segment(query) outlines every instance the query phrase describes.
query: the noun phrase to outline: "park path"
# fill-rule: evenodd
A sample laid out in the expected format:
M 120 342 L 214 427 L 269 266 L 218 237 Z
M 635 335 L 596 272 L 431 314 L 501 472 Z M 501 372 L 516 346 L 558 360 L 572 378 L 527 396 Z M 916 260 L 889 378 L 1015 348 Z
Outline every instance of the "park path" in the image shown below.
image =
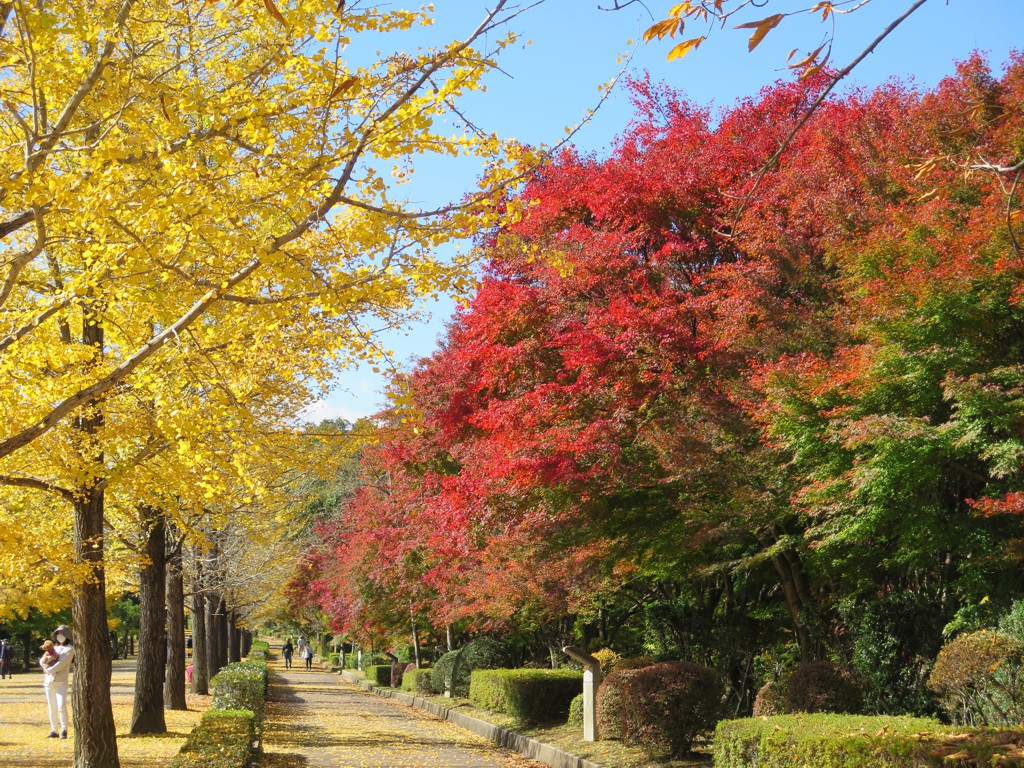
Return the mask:
M 34 670 L 0 681 L 0 767 L 5 768 L 67 768 L 72 764 L 74 732 L 70 730 L 68 740 L 48 739 L 49 726 L 41 671 Z M 133 736 L 128 733 L 132 716 L 136 659 L 113 661 L 111 693 L 121 768 L 165 768 L 184 742 L 185 738 L 201 717 L 201 711 L 208 706 L 209 697 L 198 697 L 188 694 L 187 701 L 189 710 L 183 712 L 165 711 L 168 733 L 157 736 Z
M 285 670 L 278 652 L 270 655 L 270 692 L 266 714 L 262 768 L 545 768 L 454 725 L 392 700 L 384 699 L 315 666 L 312 671 L 305 671 L 302 660 L 296 658 L 292 669 Z

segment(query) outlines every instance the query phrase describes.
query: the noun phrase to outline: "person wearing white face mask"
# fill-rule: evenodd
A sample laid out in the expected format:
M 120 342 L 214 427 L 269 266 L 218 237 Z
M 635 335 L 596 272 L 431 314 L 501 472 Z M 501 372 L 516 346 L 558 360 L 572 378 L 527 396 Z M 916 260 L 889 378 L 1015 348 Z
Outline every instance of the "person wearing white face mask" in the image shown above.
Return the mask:
M 68 718 L 67 707 L 67 699 L 70 669 L 75 653 L 71 640 L 71 634 L 67 625 L 61 625 L 53 633 L 54 646 L 53 650 L 57 655 L 57 661 L 47 664 L 42 663 L 44 675 L 44 689 L 46 694 L 51 731 L 48 738 L 57 738 L 58 719 L 60 727 L 60 738 L 66 739 Z

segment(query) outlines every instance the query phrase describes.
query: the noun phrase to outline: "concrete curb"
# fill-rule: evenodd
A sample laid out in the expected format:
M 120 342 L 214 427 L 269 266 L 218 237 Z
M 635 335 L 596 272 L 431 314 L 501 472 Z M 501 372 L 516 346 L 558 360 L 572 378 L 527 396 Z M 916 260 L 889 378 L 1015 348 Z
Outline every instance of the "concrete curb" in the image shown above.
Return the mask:
M 544 763 L 552 768 L 604 768 L 599 764 L 589 761 L 560 749 L 507 729 L 453 710 L 423 698 L 392 689 L 387 689 L 371 684 L 347 671 L 338 672 L 344 679 L 378 695 L 385 698 L 391 698 L 409 706 L 423 710 L 442 720 L 446 720 L 476 734 L 493 741 L 502 746 Z

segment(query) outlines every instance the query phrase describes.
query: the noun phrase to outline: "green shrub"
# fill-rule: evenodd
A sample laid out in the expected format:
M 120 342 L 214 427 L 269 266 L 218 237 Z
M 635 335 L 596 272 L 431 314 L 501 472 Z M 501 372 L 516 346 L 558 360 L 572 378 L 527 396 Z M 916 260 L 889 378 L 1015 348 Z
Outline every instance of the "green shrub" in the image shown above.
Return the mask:
M 255 762 L 257 738 L 253 712 L 246 710 L 231 710 L 209 709 L 204 713 L 200 723 L 189 735 L 179 753 L 171 760 L 170 768 L 251 768 Z
M 340 659 L 340 653 L 330 653 L 328 658 L 330 667 L 335 668 L 341 666 Z
M 582 692 L 572 699 L 570 703 L 567 724 L 571 726 L 582 727 L 584 723 L 584 698 Z
M 490 638 L 483 637 L 473 640 L 457 653 L 453 664 L 451 676 L 451 688 L 453 696 L 465 697 L 469 695 L 471 673 L 476 670 L 510 668 L 514 663 L 512 650 L 506 643 Z
M 943 627 L 947 618 L 942 611 L 936 610 L 933 598 L 922 591 L 898 590 L 861 602 L 845 603 L 841 609 L 842 622 L 850 629 L 850 661 L 863 689 L 864 711 L 882 714 L 887 713 L 913 714 L 930 716 L 936 713 L 936 701 L 926 685 L 930 664 L 941 648 Z
M 954 722 L 969 725 L 1009 726 L 1024 722 L 1024 642 L 1010 635 L 986 630 L 961 635 L 945 645 L 939 653 L 928 680 L 928 686 L 940 695 L 940 704 Z
M 253 640 L 250 646 L 250 651 L 258 651 L 269 652 L 270 647 L 268 641 L 257 640 Z
M 422 670 L 417 668 L 413 665 L 412 669 L 406 669 L 403 676 L 401 687 L 404 690 L 415 694 L 420 692 L 420 683 L 419 679 L 422 673 L 430 674 L 428 670 Z
M 628 744 L 640 746 L 654 753 L 664 752 L 673 757 L 682 757 L 688 753 L 697 737 L 712 730 L 718 720 L 723 686 L 716 673 L 709 668 L 688 662 L 674 661 L 657 663 L 631 672 L 621 690 L 623 741 Z
M 415 677 L 416 685 L 416 692 L 421 695 L 430 695 L 434 693 L 431 681 L 433 670 L 428 668 L 419 668 Z
M 227 665 L 211 679 L 210 684 L 214 689 L 211 707 L 217 710 L 248 710 L 253 713 L 256 732 L 261 734 L 267 690 L 268 678 L 266 663 L 258 661 L 246 661 Z
M 582 674 L 572 670 L 508 669 L 479 669 L 472 672 L 469 694 L 471 703 L 485 709 L 510 715 L 523 725 L 532 725 L 564 720 L 569 712 L 570 703 L 582 689 Z
M 390 687 L 391 681 L 391 664 L 376 664 L 367 666 L 364 670 L 365 677 L 368 682 L 384 687 Z
M 773 717 L 723 721 L 717 727 L 713 746 L 715 768 L 788 768 L 807 766 L 817 768 L 948 768 L 963 766 L 1021 766 L 1020 745 L 1024 743 L 1024 732 L 991 730 L 967 732 L 926 718 L 803 713 Z
M 622 739 L 625 733 L 624 728 L 622 694 L 624 687 L 640 668 L 624 668 L 620 666 L 616 671 L 605 677 L 598 688 L 596 705 L 597 713 L 597 724 L 599 737 L 603 739 Z
M 434 693 L 439 694 L 445 693 L 446 688 L 451 689 L 452 673 L 459 650 L 453 650 L 442 655 L 434 665 L 434 670 L 431 675 L 431 686 Z
M 803 662 L 793 671 L 784 684 L 782 698 L 786 713 L 807 712 L 853 713 L 860 710 L 863 704 L 862 688 L 851 671 L 828 661 Z

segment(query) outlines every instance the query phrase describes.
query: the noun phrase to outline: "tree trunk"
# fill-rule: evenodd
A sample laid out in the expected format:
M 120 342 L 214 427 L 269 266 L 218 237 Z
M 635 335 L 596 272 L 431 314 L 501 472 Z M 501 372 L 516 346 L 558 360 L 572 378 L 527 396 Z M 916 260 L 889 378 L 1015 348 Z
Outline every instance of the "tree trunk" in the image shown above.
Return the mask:
M 166 733 L 163 703 L 163 686 L 166 675 L 167 641 L 165 632 L 166 612 L 166 527 L 163 512 L 143 505 L 140 509 L 141 520 L 144 531 L 144 556 L 147 562 L 142 567 L 140 577 L 140 613 L 139 652 L 136 677 L 133 718 L 130 729 L 131 734 Z
M 801 596 L 801 590 L 798 586 L 797 577 L 792 568 L 792 560 L 778 554 L 770 558 L 782 585 L 787 608 L 792 621 L 798 645 L 801 652 L 801 658 L 805 661 L 815 660 L 817 653 L 811 635 L 804 619 L 803 613 L 806 606 Z
M 418 630 L 413 606 L 410 600 L 410 615 L 414 653 L 414 660 L 417 668 L 421 668 L 420 649 L 420 643 Z
M 89 577 L 74 585 L 72 592 L 72 610 L 76 666 L 72 696 L 74 735 L 74 768 L 120 768 L 110 693 L 112 665 L 109 652 L 105 586 L 103 531 L 104 494 L 102 489 L 92 488 L 81 491 L 74 505 L 74 548 L 76 565 L 84 564 L 90 566 Z M 88 421 L 83 417 L 79 422 Z
M 184 590 L 182 568 L 181 544 L 179 540 L 172 549 L 167 568 L 167 630 L 168 634 L 166 676 L 164 684 L 164 705 L 167 710 L 186 710 L 185 672 L 186 660 L 184 614 Z
M 222 595 L 218 604 L 216 616 L 216 623 L 218 634 L 218 671 L 228 664 L 228 621 L 226 601 Z
M 206 621 L 208 674 L 211 680 L 227 663 L 227 625 L 223 598 L 215 593 L 210 593 L 207 597 L 206 604 L 207 610 Z
M 228 652 L 228 663 L 235 663 L 241 661 L 241 637 L 236 622 L 236 618 L 232 610 L 227 619 L 227 628 L 228 636 L 227 640 Z
M 120 768 L 110 692 L 112 665 L 107 640 L 108 630 L 105 591 L 104 542 L 104 491 L 94 478 L 78 489 L 73 507 L 73 561 L 81 574 L 72 587 L 72 615 L 74 634 L 76 672 L 72 693 L 74 737 L 74 768 Z M 92 464 L 95 479 L 104 477 L 104 455 L 96 437 L 103 425 L 103 412 L 98 403 L 84 408 L 74 424 L 77 447 L 82 457 Z M 98 360 L 103 355 L 104 333 L 97 317 L 87 312 L 82 319 L 82 344 L 92 348 Z
M 241 656 L 248 657 L 251 650 L 252 640 L 252 632 L 248 630 L 241 630 Z
M 197 582 L 192 584 L 192 625 L 193 651 L 192 658 L 193 668 L 192 693 L 199 695 L 209 695 L 209 676 L 205 600 L 201 584 Z

